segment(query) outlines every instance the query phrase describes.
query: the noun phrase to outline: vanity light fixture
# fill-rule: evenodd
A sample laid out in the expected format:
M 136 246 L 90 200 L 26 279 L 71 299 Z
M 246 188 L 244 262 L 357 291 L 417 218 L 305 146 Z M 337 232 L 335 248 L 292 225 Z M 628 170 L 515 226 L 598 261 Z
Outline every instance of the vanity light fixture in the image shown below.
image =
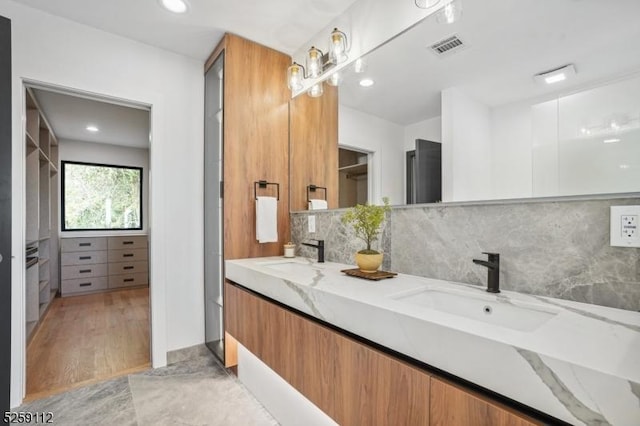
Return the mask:
M 322 62 L 323 52 L 313 46 L 307 51 L 306 64 L 306 68 L 308 71 L 308 78 L 317 78 L 322 72 Z
M 303 81 L 305 77 L 305 70 L 303 66 L 294 62 L 287 70 L 287 80 L 288 86 L 291 91 L 297 91 L 303 88 Z
M 179 14 L 185 13 L 188 9 L 188 3 L 184 0 L 160 0 L 161 5 L 167 10 L 174 13 Z
M 340 72 L 333 72 L 327 80 L 327 83 L 332 86 L 337 87 L 342 81 L 342 76 Z
M 609 138 L 611 139 L 607 139 L 603 140 L 603 143 L 615 143 L 620 142 L 620 139 L 618 138 Z
M 354 72 L 357 73 L 361 73 L 365 72 L 367 68 L 367 64 L 365 60 L 362 58 L 358 58 L 354 63 Z
M 622 169 L 629 169 L 630 167 L 631 166 L 626 164 L 623 164 L 619 165 L 619 168 Z
M 99 131 L 99 128 L 97 126 L 93 125 L 87 125 L 86 128 L 86 130 L 90 132 L 95 133 Z
M 322 96 L 323 92 L 323 84 L 324 83 L 320 82 L 315 84 L 309 89 L 308 94 L 311 97 L 318 97 Z
M 369 78 L 365 78 L 365 79 L 360 80 L 359 85 L 363 87 L 370 87 L 374 85 L 374 81 L 373 80 Z
M 290 90 L 294 92 L 301 90 L 304 86 L 304 79 L 318 79 L 329 73 L 336 65 L 345 61 L 348 59 L 349 44 L 346 34 L 335 27 L 330 35 L 330 46 L 326 54 L 321 50 L 313 46 L 308 50 L 305 59 L 305 67 L 295 62 L 287 68 L 287 84 Z M 317 97 L 323 94 L 322 82 L 313 85 L 308 91 L 308 94 L 313 97 Z M 328 84 L 336 87 L 341 81 L 341 75 L 336 72 L 329 75 Z
M 347 38 L 346 34 L 338 29 L 339 28 L 334 28 L 330 36 L 329 61 L 334 64 L 338 64 L 347 61 L 348 57 L 347 50 L 348 52 Z
M 446 5 L 440 10 L 436 14 L 436 22 L 443 24 L 451 24 L 457 22 L 461 18 L 462 14 L 462 7 L 461 0 L 453 0 Z
M 548 85 L 564 81 L 576 75 L 576 70 L 573 64 L 569 64 L 564 66 L 551 70 L 539 73 L 534 76 L 534 80 L 540 83 L 543 83 Z

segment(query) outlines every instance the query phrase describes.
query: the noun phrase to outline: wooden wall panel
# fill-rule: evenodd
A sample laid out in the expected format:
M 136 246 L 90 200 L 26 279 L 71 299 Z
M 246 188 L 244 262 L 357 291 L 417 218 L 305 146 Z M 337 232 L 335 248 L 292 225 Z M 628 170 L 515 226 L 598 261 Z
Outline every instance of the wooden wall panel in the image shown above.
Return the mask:
M 328 208 L 338 208 L 338 88 L 325 84 L 323 96 L 316 98 L 312 98 L 305 94 L 298 96 L 290 101 L 290 163 L 291 211 L 307 210 L 306 191 L 307 185 L 312 184 L 328 188 Z M 321 191 L 317 193 L 321 197 L 325 195 Z
M 532 420 L 507 408 L 487 400 L 437 378 L 431 377 L 431 400 L 430 404 L 431 418 L 430 426 L 466 426 L 470 425 L 479 426 L 530 426 L 543 424 Z
M 225 53 L 224 110 L 224 258 L 230 259 L 278 255 L 283 254 L 283 245 L 290 239 L 289 218 L 288 103 L 290 99 L 290 92 L 286 84 L 286 70 L 290 62 L 290 56 L 234 35 L 227 34 L 223 40 Z M 279 242 L 259 244 L 255 236 L 255 214 L 254 181 L 264 180 L 280 183 L 280 200 L 278 204 L 278 224 Z M 261 190 L 258 195 L 275 195 L 275 187 L 269 186 L 268 190 Z

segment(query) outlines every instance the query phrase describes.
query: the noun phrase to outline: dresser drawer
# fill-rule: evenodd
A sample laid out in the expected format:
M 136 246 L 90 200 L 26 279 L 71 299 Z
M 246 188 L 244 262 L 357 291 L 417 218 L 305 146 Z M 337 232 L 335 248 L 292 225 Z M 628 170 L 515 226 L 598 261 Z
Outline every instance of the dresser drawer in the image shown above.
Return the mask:
M 108 237 L 108 250 L 133 249 L 138 249 L 147 248 L 147 236 L 119 236 L 115 237 Z
M 128 262 L 133 261 L 148 260 L 148 252 L 146 248 L 142 249 L 118 250 L 108 250 L 108 259 L 109 263 L 114 262 Z
M 120 288 L 134 286 L 148 285 L 148 272 L 138 273 L 118 275 L 109 276 L 109 284 L 108 286 L 110 289 L 115 288 Z
M 107 276 L 108 271 L 107 264 L 92 264 L 90 265 L 75 265 L 63 266 L 61 269 L 61 280 L 81 278 Z
M 107 250 L 107 239 L 104 237 L 87 238 L 86 237 L 82 238 L 61 238 L 61 252 L 75 252 L 94 251 Z
M 93 277 L 91 278 L 79 279 L 63 280 L 61 283 L 61 291 L 63 296 L 76 293 L 93 292 L 91 291 L 106 290 L 108 287 L 108 281 L 107 277 Z
M 61 265 L 79 265 L 94 264 L 107 263 L 107 251 L 85 251 L 87 252 L 64 253 L 61 254 Z
M 125 274 L 142 273 L 140 272 L 148 273 L 148 261 L 136 261 L 134 262 L 123 262 L 111 263 L 108 265 L 108 269 L 109 275 L 118 275 Z

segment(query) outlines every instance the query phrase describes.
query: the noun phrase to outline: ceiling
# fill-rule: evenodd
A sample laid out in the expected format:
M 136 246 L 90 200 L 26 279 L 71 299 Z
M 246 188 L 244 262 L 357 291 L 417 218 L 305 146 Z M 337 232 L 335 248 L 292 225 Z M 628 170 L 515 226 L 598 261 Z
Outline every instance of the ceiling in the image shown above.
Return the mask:
M 69 140 L 102 143 L 138 148 L 149 148 L 150 120 L 149 110 L 129 107 L 40 89 L 32 89 L 37 101 L 58 140 Z M 98 127 L 99 132 L 90 132 L 86 128 L 89 124 Z
M 157 0 L 20 0 L 20 3 L 90 26 L 181 54 L 203 60 L 211 53 L 225 32 L 231 32 L 288 54 L 293 53 L 321 30 L 335 17 L 341 14 L 356 0 L 271 0 L 267 1 L 245 0 L 188 0 L 190 7 L 186 14 L 174 14 L 163 9 Z
M 450 87 L 459 87 L 473 98 L 489 106 L 496 106 L 532 98 L 548 96 L 559 91 L 565 93 L 584 85 L 640 70 L 640 0 L 603 1 L 599 0 L 463 0 L 463 16 L 459 22 L 449 25 L 436 23 L 433 16 L 367 56 L 368 69 L 364 75 L 375 80 L 374 86 L 365 89 L 358 85 L 361 75 L 349 74 L 340 87 L 340 103 L 347 106 L 402 125 L 407 125 L 440 115 L 440 91 Z M 543 86 L 532 80 L 535 74 L 562 66 L 572 62 L 577 70 L 576 78 L 555 85 Z M 438 57 L 428 49 L 434 43 L 456 33 L 468 47 L 448 56 Z

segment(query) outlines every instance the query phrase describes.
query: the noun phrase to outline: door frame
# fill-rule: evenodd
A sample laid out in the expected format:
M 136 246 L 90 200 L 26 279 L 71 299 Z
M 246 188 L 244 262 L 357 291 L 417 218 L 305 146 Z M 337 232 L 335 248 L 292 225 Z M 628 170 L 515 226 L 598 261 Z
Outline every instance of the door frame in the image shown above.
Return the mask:
M 12 241 L 13 253 L 24 253 L 25 247 L 25 146 L 24 141 L 26 129 L 24 116 L 26 105 L 25 86 L 36 87 L 123 105 L 142 107 L 149 110 L 150 118 L 148 219 L 149 248 L 150 350 L 152 368 L 167 366 L 167 356 L 166 282 L 163 268 L 165 264 L 164 236 L 160 232 L 165 203 L 165 199 L 162 189 L 165 185 L 165 177 L 161 171 L 163 134 L 162 129 L 166 118 L 163 106 L 163 96 L 158 93 L 148 93 L 141 99 L 127 99 L 76 87 L 69 87 L 53 82 L 44 82 L 27 78 L 13 76 L 12 110 L 13 114 L 13 156 L 12 167 L 13 183 L 12 192 L 14 201 L 12 223 Z M 11 344 L 12 348 L 11 379 L 11 407 L 21 406 L 26 390 L 26 355 L 25 290 L 25 256 L 16 256 L 13 260 L 12 293 L 11 303 L 12 309 Z
M 13 264 L 11 247 L 12 229 L 12 139 L 11 102 L 12 98 L 11 39 L 11 20 L 0 15 L 0 171 L 0 298 L 0 342 L 4 342 L 0 346 L 0 412 L 3 416 L 10 408 L 11 380 L 12 350 L 12 315 L 11 311 L 12 281 L 12 264 Z

